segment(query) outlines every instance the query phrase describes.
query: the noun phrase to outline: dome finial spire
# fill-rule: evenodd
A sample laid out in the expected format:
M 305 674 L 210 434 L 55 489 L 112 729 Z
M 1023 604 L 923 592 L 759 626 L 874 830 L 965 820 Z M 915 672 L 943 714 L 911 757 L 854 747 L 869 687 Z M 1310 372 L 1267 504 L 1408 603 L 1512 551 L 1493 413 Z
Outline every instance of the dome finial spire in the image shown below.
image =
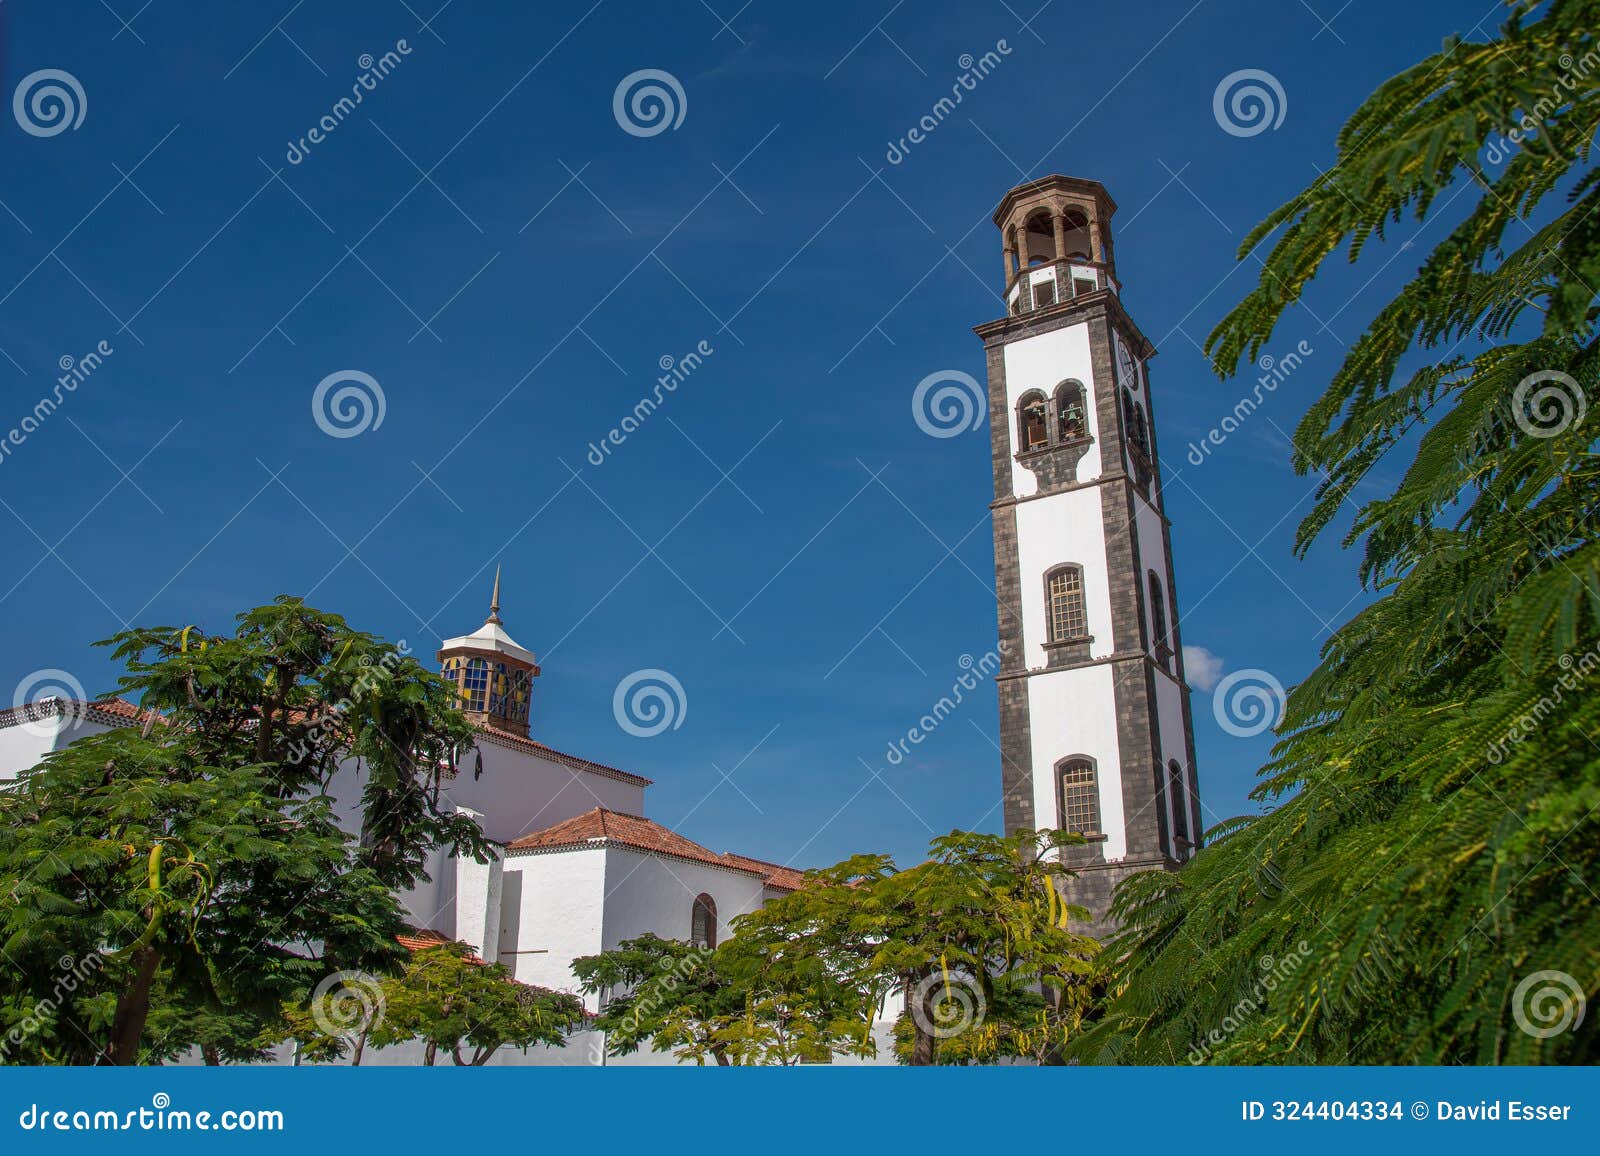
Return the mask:
M 500 615 L 500 564 L 497 565 L 491 601 L 490 612 L 485 624 L 503 624 Z

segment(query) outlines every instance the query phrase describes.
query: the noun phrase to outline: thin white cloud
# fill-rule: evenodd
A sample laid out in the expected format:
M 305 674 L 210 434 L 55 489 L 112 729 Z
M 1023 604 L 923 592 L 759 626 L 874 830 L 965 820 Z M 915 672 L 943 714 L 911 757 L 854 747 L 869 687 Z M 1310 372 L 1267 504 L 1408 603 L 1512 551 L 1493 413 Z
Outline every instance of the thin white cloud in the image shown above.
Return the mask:
M 1186 645 L 1183 648 L 1184 671 L 1191 686 L 1204 692 L 1212 691 L 1220 680 L 1224 667 L 1223 659 L 1203 647 Z

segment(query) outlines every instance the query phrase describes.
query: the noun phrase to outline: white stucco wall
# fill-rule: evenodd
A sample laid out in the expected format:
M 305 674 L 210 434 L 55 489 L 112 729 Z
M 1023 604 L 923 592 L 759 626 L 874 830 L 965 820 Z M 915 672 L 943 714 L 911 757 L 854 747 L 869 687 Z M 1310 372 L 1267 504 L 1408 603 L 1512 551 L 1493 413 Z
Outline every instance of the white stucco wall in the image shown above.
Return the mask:
M 1061 760 L 1078 754 L 1091 758 L 1097 766 L 1102 826 L 1107 838 L 1102 850 L 1107 860 L 1123 858 L 1127 853 L 1124 800 L 1122 793 L 1120 748 L 1117 735 L 1112 666 L 1100 664 L 1038 674 L 1028 680 L 1031 754 L 1034 768 L 1034 810 L 1039 826 L 1054 825 L 1059 819 L 1054 766 Z
M 606 903 L 607 851 L 600 845 L 570 851 L 508 854 L 503 865 L 498 961 L 509 968 L 517 980 L 559 990 L 577 992 L 570 965 L 577 956 L 599 953 L 605 946 L 602 933 Z M 594 997 L 585 997 L 586 1006 L 595 1009 Z
M 1087 323 L 1082 323 L 1012 342 L 1003 348 L 1007 398 L 1006 419 L 1013 456 L 1017 453 L 1016 405 L 1023 395 L 1034 390 L 1042 391 L 1048 399 L 1057 384 L 1068 379 L 1076 379 L 1084 384 L 1086 392 L 1088 428 L 1093 439 L 1078 466 L 1077 475 L 1080 481 L 1096 478 L 1103 471 L 1096 406 L 1097 384 L 1094 380 Z M 1039 489 L 1035 475 L 1012 457 L 1013 495 L 1020 497 L 1032 496 Z
M 1106 570 L 1104 526 L 1099 487 L 1087 487 L 1017 504 L 1017 540 L 1023 621 L 1024 661 L 1029 668 L 1044 667 L 1047 659 L 1044 644 L 1048 638 L 1045 598 L 1045 574 L 1062 563 L 1075 563 L 1083 567 L 1085 606 L 1088 632 L 1092 637 L 1091 656 L 1104 657 L 1116 649 L 1112 631 L 1111 598 Z
M 650 931 L 665 938 L 689 940 L 694 899 L 700 894 L 708 894 L 715 903 L 718 923 L 717 942 L 729 937 L 732 917 L 759 909 L 766 889 L 760 876 L 693 862 L 650 855 L 618 847 L 607 852 L 604 940 L 608 949 L 631 937 Z
M 37 765 L 50 751 L 62 749 L 78 738 L 105 732 L 111 728 L 88 720 L 57 715 L 7 727 L 0 728 L 0 781 L 16 779 L 23 771 Z

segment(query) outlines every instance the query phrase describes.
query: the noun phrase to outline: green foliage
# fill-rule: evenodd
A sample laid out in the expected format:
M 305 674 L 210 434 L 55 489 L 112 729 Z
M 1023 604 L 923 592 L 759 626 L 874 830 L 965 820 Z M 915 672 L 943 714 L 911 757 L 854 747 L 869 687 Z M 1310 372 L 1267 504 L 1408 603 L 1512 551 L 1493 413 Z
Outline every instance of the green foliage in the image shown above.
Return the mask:
M 1514 3 L 1501 36 L 1482 45 L 1457 41 L 1381 86 L 1343 128 L 1336 166 L 1246 237 L 1240 257 L 1276 234 L 1256 288 L 1218 325 L 1207 346 L 1221 374 L 1257 354 L 1328 255 L 1348 240 L 1350 259 L 1401 226 L 1407 244 L 1439 218 L 1449 226 L 1408 284 L 1378 312 L 1294 434 L 1296 468 L 1323 476 L 1317 504 L 1299 528 L 1302 553 L 1374 477 L 1379 462 L 1411 455 L 1393 490 L 1359 505 L 1345 544 L 1363 543 L 1360 578 L 1382 596 L 1332 635 L 1316 670 L 1290 694 L 1278 746 L 1253 796 L 1275 810 L 1218 826 L 1205 849 L 1178 877 L 1134 877 L 1117 894 L 1123 961 L 1107 1021 L 1080 1041 L 1084 1056 L 1141 1063 L 1593 1063 L 1598 1052 L 1595 1016 L 1572 1028 L 1579 996 L 1600 992 L 1600 910 L 1590 883 L 1600 865 L 1600 704 L 1593 693 L 1600 670 L 1600 468 L 1593 453 L 1597 369 L 1594 328 L 1600 268 L 1600 184 L 1588 158 L 1600 117 L 1600 2 L 1555 0 L 1533 21 L 1534 3 Z M 1514 127 L 1529 136 L 1497 175 L 1480 164 L 1480 148 Z M 1542 1010 L 1526 978 L 1549 970 L 1571 979 Z M 1572 1030 L 1527 1032 L 1564 1016 Z
M 207 637 L 194 628 L 138 628 L 109 640 L 130 671 L 120 686 L 161 720 L 81 738 L 0 791 L 0 948 L 14 965 L 0 971 L 0 1023 L 8 1063 L 160 1062 L 196 1045 L 214 1059 L 254 1059 L 281 1028 L 277 1009 L 341 967 L 384 970 L 402 955 L 393 937 L 403 924 L 393 890 L 420 881 L 422 856 L 433 845 L 481 856 L 486 846 L 473 822 L 437 809 L 439 782 L 473 734 L 443 683 L 393 647 L 288 597 L 242 615 L 236 635 Z M 340 830 L 324 787 L 346 751 L 362 759 L 368 772 L 360 842 Z
M 582 1025 L 584 1017 L 582 1002 L 572 995 L 514 981 L 508 968 L 476 959 L 466 945 L 453 942 L 415 952 L 400 975 L 381 983 L 381 1010 L 368 1037 L 378 1047 L 418 1038 L 426 1044 L 425 1063 L 431 1065 L 439 1048 L 449 1052 L 457 1066 L 482 1066 L 503 1046 L 525 1050 L 537 1044 L 560 1047 L 569 1031 Z

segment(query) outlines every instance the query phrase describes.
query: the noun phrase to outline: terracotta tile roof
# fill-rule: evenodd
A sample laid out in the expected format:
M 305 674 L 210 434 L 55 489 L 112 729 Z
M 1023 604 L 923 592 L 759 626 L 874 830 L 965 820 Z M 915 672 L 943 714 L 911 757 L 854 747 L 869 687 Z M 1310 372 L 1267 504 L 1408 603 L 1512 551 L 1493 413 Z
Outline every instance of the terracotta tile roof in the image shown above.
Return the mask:
M 479 722 L 475 727 L 484 737 L 497 744 L 539 755 L 571 769 L 595 773 L 643 787 L 651 785 L 653 781 L 642 776 L 560 751 L 524 736 Z
M 508 843 L 508 853 L 573 848 L 600 841 L 716 866 L 749 874 L 766 875 L 762 869 L 741 865 L 698 844 L 646 818 L 599 807 Z
M 158 713 L 147 711 L 130 701 L 117 697 L 91 702 L 55 697 L 42 699 L 5 710 L 0 712 L 0 728 L 38 720 L 54 715 L 70 716 L 110 727 L 139 725 L 152 716 L 159 722 L 164 720 Z
M 411 953 L 455 942 L 449 937 L 437 931 L 430 929 L 407 928 L 404 932 L 396 935 L 395 939 Z M 475 953 L 470 953 L 467 957 L 469 962 L 480 964 L 485 962 Z
M 765 873 L 767 886 L 772 888 L 793 891 L 800 889 L 804 882 L 804 873 L 800 870 L 734 853 L 725 853 L 723 858 L 746 868 Z
M 708 864 L 762 877 L 766 886 L 783 890 L 798 890 L 804 883 L 802 871 L 746 856 L 729 853 L 718 854 L 649 819 L 603 808 L 594 809 L 508 843 L 508 852 L 570 849 L 601 841 Z

